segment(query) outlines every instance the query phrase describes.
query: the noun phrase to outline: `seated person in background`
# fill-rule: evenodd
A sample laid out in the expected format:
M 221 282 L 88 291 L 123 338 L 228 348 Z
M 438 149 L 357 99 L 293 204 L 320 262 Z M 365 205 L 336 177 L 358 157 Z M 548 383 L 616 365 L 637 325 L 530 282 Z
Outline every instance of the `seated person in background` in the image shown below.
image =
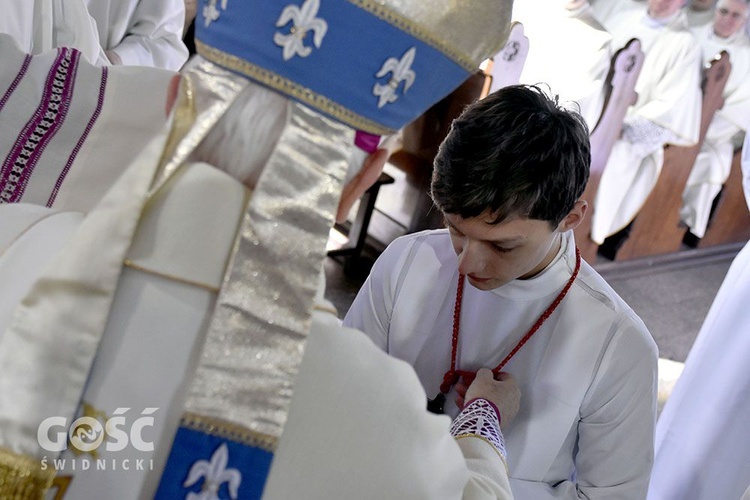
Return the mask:
M 41 54 L 58 47 L 68 47 L 78 49 L 91 64 L 108 65 L 109 61 L 100 45 L 96 22 L 89 14 L 85 0 L 0 0 L 0 10 L 3 14 L 0 18 L 0 31 L 13 37 L 21 51 L 30 54 Z
M 186 11 L 184 0 L 87 0 L 89 12 L 96 22 L 100 43 L 111 63 L 117 65 L 133 65 L 150 66 L 178 71 L 188 58 L 188 49 L 182 41 Z
M 711 24 L 714 18 L 714 12 L 716 4 L 716 0 L 690 0 L 688 5 L 685 10 L 686 12 L 688 24 L 691 29 L 702 27 Z
M 622 46 L 633 37 L 640 40 L 645 57 L 635 89 L 638 95 L 637 102 L 630 107 L 624 121 L 621 137 L 615 143 L 603 172 L 593 207 L 591 237 L 597 243 L 602 244 L 604 239 L 626 227 L 635 217 L 656 183 L 663 164 L 663 149 L 666 144 L 689 146 L 698 142 L 701 113 L 702 94 L 700 86 L 701 51 L 695 38 L 688 30 L 685 14 L 681 9 L 684 0 L 649 0 L 641 9 L 626 9 L 604 25 L 612 33 L 614 47 Z M 633 0 L 621 0 L 634 6 Z
M 443 399 L 446 414 L 457 415 L 461 401 L 454 403 L 455 383 L 460 393 L 473 371 L 486 366 L 512 374 L 524 395 L 517 418 L 508 428 L 509 471 L 514 496 L 525 499 L 644 498 L 653 456 L 653 433 L 656 403 L 656 347 L 644 323 L 577 253 L 572 231 L 586 214 L 586 202 L 579 199 L 588 181 L 590 158 L 588 133 L 580 115 L 561 108 L 537 87 L 508 86 L 469 106 L 453 124 L 436 157 L 432 185 L 432 199 L 444 215 L 448 229 L 416 233 L 395 240 L 378 259 L 345 318 L 344 324 L 365 331 L 381 349 L 413 365 L 435 411 Z
M 595 127 L 602 110 L 604 99 L 604 85 L 610 66 L 613 53 L 610 35 L 593 16 L 592 8 L 587 0 L 554 0 L 542 9 L 534 2 L 515 2 L 513 14 L 515 20 L 523 23 L 525 35 L 529 38 L 529 50 L 520 79 L 520 83 L 531 84 L 546 83 L 562 102 L 576 101 L 590 131 Z
M 747 307 L 750 294 L 750 244 L 746 244 L 733 261 L 704 321 L 686 360 L 684 368 L 658 419 L 655 440 L 655 461 L 647 500 L 679 500 L 750 499 L 750 436 L 746 421 L 750 413 L 750 368 L 747 361 L 750 356 L 750 314 Z M 750 207 L 750 136 L 746 135 L 742 158 L 743 184 L 746 201 Z
M 707 227 L 713 201 L 720 191 L 730 172 L 734 148 L 733 137 L 746 131 L 750 122 L 750 44 L 743 29 L 750 12 L 747 0 L 719 0 L 715 14 L 714 22 L 707 26 L 693 30 L 702 50 L 704 63 L 708 63 L 723 50 L 730 54 L 731 71 L 723 92 L 724 102 L 722 107 L 716 111 L 685 187 L 681 217 L 695 237 L 703 238 Z
M 59 209 L 86 212 L 92 208 L 138 154 L 161 130 L 166 122 L 165 104 L 170 80 L 175 74 L 168 70 L 144 67 L 101 67 L 93 65 L 77 50 L 70 48 L 51 49 L 47 52 L 30 57 L 19 49 L 10 35 L 0 34 L 0 65 L 4 70 L 0 75 L 0 95 L 4 96 L 0 118 L 0 203 L 30 203 Z
M 278 37 L 256 36 L 263 29 L 275 30 L 279 13 L 290 10 L 287 1 L 260 0 L 249 2 L 229 1 L 210 21 L 202 10 L 197 33 L 201 53 L 184 68 L 170 121 L 87 216 L 21 203 L 0 205 L 0 475 L 0 498 L 41 497 L 60 462 L 70 499 L 128 499 L 206 496 L 267 499 L 510 498 L 500 424 L 511 424 L 519 393 L 511 379 L 496 381 L 485 371 L 463 397 L 472 400 L 451 427 L 448 417 L 431 415 L 424 409 L 425 394 L 412 368 L 377 349 L 363 333 L 340 327 L 333 309 L 322 298 L 324 249 L 338 206 L 361 195 L 374 168 L 376 178 L 386 156 L 378 151 L 365 162 L 365 174 L 348 171 L 359 127 L 374 135 L 398 129 L 467 79 L 482 60 L 500 49 L 508 35 L 511 4 L 509 0 L 425 10 L 421 1 L 382 1 L 375 11 L 346 2 L 322 4 L 317 20 L 325 19 L 329 35 L 315 46 L 313 66 L 296 52 L 302 47 L 293 23 L 278 28 Z M 70 423 L 80 414 L 110 422 L 113 415 L 129 420 L 134 412 L 145 412 L 150 446 L 80 448 L 52 445 L 39 438 L 39 423 L 56 416 Z M 270 74 L 289 85 L 269 89 L 255 79 Z M 387 82 L 404 77 L 411 80 L 407 95 Z M 397 75 L 376 77 L 371 68 L 384 66 Z M 355 43 L 388 40 L 362 52 Z M 355 109 L 331 106 L 345 96 Z M 146 467 L 128 467 L 124 460 L 140 460 Z M 318 94 L 294 93 L 315 84 Z

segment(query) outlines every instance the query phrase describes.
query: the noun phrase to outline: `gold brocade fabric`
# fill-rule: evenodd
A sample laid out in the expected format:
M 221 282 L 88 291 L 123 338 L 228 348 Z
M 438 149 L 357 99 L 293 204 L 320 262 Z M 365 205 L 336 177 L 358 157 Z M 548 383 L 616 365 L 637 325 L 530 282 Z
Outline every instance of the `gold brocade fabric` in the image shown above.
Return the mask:
M 246 211 L 207 335 L 199 364 L 185 406 L 187 412 L 205 417 L 212 417 L 243 426 L 254 433 L 270 437 L 272 448 L 283 431 L 296 377 L 311 323 L 315 297 L 329 231 L 332 226 L 354 136 L 352 129 L 298 103 L 290 103 L 290 118 L 257 184 Z
M 6 449 L 0 447 L 0 498 L 4 500 L 34 500 L 43 499 L 46 492 L 52 484 L 55 474 L 55 470 L 51 465 L 43 471 L 40 461 L 24 456 L 13 453 Z

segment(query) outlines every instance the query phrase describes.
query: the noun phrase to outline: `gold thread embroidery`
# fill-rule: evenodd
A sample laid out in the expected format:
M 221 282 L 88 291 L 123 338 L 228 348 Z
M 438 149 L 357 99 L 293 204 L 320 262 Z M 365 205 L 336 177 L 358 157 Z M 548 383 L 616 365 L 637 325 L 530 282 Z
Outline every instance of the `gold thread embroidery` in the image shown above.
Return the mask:
M 370 133 L 381 135 L 393 134 L 395 130 L 375 122 L 353 112 L 347 108 L 307 88 L 267 70 L 246 61 L 236 56 L 227 53 L 196 40 L 196 49 L 201 56 L 226 68 L 246 75 L 259 82 L 290 96 L 343 122 L 354 128 Z
M 214 293 L 219 293 L 219 288 L 212 285 L 172 275 L 151 269 L 137 264 L 129 259 L 126 259 L 123 263 L 123 265 L 132 269 L 159 277 L 168 280 L 192 286 L 199 287 Z
M 476 71 L 481 61 L 475 61 L 469 56 L 459 49 L 443 42 L 441 39 L 409 19 L 391 10 L 374 0 L 347 0 L 351 3 L 367 11 L 395 27 L 411 35 L 441 52 L 455 62 L 465 70 L 471 73 Z
M 56 472 L 54 467 L 49 466 L 43 471 L 41 462 L 31 457 L 17 454 L 5 448 L 0 448 L 0 498 L 12 500 L 43 499 L 47 490 L 51 487 Z
M 242 444 L 260 448 L 269 452 L 273 452 L 277 446 L 278 438 L 273 436 L 253 431 L 243 426 L 214 417 L 203 416 L 188 412 L 184 414 L 181 420 L 181 426 L 193 430 L 217 437 L 228 439 Z

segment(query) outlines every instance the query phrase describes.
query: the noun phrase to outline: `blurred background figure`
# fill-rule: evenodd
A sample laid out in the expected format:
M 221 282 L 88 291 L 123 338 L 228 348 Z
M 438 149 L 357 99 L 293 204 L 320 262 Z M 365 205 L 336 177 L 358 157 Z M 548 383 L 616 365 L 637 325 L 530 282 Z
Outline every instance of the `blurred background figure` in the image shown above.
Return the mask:
M 716 9 L 713 23 L 693 30 L 702 50 L 704 63 L 708 63 L 723 50 L 730 54 L 731 71 L 723 92 L 724 104 L 714 115 L 684 191 L 681 217 L 695 237 L 704 238 L 713 202 L 729 175 L 734 151 L 734 137 L 745 132 L 750 122 L 750 43 L 743 30 L 750 11 L 747 0 L 720 0 Z
M 687 16 L 688 24 L 691 28 L 695 28 L 708 25 L 713 21 L 713 16 L 716 4 L 716 0 L 690 0 L 688 5 L 685 10 Z
M 611 36 L 594 17 L 593 9 L 587 0 L 556 0 L 540 10 L 534 2 L 517 2 L 514 6 L 513 19 L 522 23 L 529 40 L 529 50 L 519 82 L 532 85 L 542 82 L 548 84 L 553 94 L 557 94 L 561 102 L 575 101 L 590 130 L 596 125 L 602 110 L 604 99 L 604 83 L 608 73 L 613 52 L 611 42 Z
M 184 0 L 87 0 L 89 12 L 96 22 L 99 40 L 110 62 L 115 64 L 152 66 L 177 71 L 187 61 L 188 51 L 182 40 L 186 16 L 186 4 Z

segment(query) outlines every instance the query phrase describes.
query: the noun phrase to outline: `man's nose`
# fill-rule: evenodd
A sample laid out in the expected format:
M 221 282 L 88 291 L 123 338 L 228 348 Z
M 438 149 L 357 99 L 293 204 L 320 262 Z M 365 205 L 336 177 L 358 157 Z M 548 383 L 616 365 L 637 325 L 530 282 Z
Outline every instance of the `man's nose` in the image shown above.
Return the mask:
M 484 262 L 479 242 L 466 238 L 463 242 L 462 250 L 458 257 L 459 257 L 458 268 L 460 273 L 465 275 L 472 274 L 478 274 L 484 266 L 483 262 Z

